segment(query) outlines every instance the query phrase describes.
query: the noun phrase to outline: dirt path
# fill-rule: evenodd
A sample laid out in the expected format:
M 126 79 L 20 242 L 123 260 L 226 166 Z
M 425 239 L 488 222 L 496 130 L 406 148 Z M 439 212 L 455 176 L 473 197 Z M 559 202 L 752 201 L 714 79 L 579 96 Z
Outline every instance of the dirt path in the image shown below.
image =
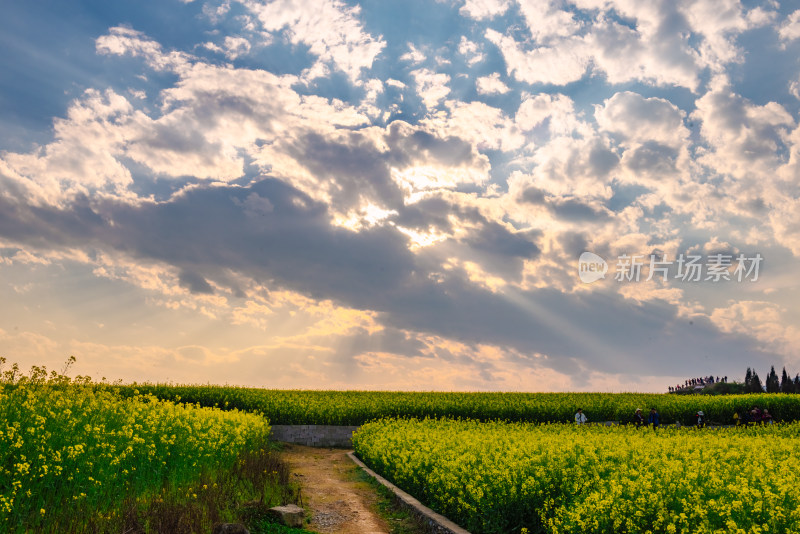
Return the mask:
M 312 518 L 309 528 L 320 533 L 331 534 L 389 534 L 389 528 L 385 521 L 373 512 L 377 499 L 374 490 L 366 483 L 357 481 L 354 475 L 358 468 L 346 455 L 347 450 L 315 448 L 292 444 L 286 444 L 282 453 L 300 482 L 304 507 L 311 512 Z

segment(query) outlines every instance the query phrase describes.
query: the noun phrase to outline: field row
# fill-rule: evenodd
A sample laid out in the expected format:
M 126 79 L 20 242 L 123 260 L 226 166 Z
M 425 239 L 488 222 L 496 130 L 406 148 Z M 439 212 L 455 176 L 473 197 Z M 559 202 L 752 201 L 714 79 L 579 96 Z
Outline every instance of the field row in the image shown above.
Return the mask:
M 267 421 L 258 415 L 177 404 L 148 395 L 133 395 L 126 398 L 87 384 L 52 384 L 40 382 L 0 383 L 0 532 L 81 532 L 164 531 L 164 524 L 174 524 L 170 532 L 197 532 L 188 519 L 204 526 L 220 519 L 217 505 L 242 498 L 230 491 L 249 492 L 258 499 L 270 484 L 266 478 L 274 475 L 266 446 L 270 428 Z M 256 469 L 241 463 L 245 459 L 251 464 L 264 464 Z
M 800 465 L 800 423 L 714 430 L 700 429 L 637 429 L 633 427 L 584 427 L 560 424 L 545 425 L 473 421 L 388 419 L 364 425 L 354 436 L 355 451 L 369 466 L 434 509 L 473 532 L 486 534 L 531 532 L 566 533 L 625 533 L 800 532 L 800 486 L 796 483 Z
M 557 393 L 462 393 L 278 390 L 211 386 L 178 386 L 145 384 L 119 387 L 123 394 L 133 394 L 134 390 L 169 400 L 179 400 L 211 407 L 234 408 L 263 414 L 274 424 L 309 424 L 358 425 L 383 417 L 444 417 L 473 419 L 486 421 L 495 420 L 538 422 L 571 422 L 577 408 L 582 407 L 590 422 L 613 421 L 632 422 L 635 408 L 641 408 L 646 414 L 650 407 L 657 407 L 663 423 L 693 424 L 696 411 L 703 410 L 709 423 L 732 424 L 735 411 L 741 415 L 756 405 L 768 409 L 776 420 L 800 420 L 800 395 L 773 394 L 710 396 L 683 396 L 659 394 Z

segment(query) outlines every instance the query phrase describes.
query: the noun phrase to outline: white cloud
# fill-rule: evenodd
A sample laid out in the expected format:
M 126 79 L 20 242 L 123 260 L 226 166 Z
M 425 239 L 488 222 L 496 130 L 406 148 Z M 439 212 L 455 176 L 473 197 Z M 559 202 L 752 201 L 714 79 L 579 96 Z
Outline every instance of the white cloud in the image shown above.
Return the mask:
M 685 113 L 672 103 L 664 99 L 654 97 L 650 98 L 645 98 L 636 93 L 627 91 L 617 93 L 605 101 L 602 106 L 596 106 L 595 115 L 597 122 L 601 129 L 617 134 L 629 145 L 649 141 L 654 141 L 674 148 L 682 146 L 690 133 L 683 123 Z
M 578 120 L 575 114 L 573 101 L 568 97 L 562 94 L 549 94 L 543 93 L 532 96 L 526 96 L 517 111 L 515 118 L 516 125 L 523 130 L 532 130 L 549 119 L 549 132 L 555 136 L 567 135 L 579 129 L 584 135 L 589 133 L 585 124 Z
M 689 46 L 688 31 L 672 31 L 668 28 L 661 28 L 667 19 L 662 20 L 657 13 L 653 13 L 648 19 L 640 20 L 635 30 L 611 19 L 601 18 L 592 28 L 587 40 L 592 51 L 595 68 L 606 75 L 609 83 L 619 84 L 631 81 L 639 81 L 661 85 L 676 85 L 695 90 L 699 83 L 700 64 L 699 55 Z
M 478 20 L 490 18 L 500 15 L 506 12 L 509 6 L 509 0 L 466 0 L 464 5 L 460 8 L 459 13 L 465 16 Z
M 413 43 L 408 43 L 409 51 L 398 58 L 402 61 L 407 61 L 413 64 L 417 64 L 421 63 L 426 60 L 425 54 L 415 47 Z
M 371 68 L 375 59 L 385 46 L 385 42 L 379 37 L 375 37 L 365 31 L 360 20 L 360 7 L 348 5 L 338 0 L 323 0 L 311 3 L 298 0 L 276 0 L 267 4 L 253 0 L 242 0 L 243 5 L 258 18 L 264 30 L 271 32 L 281 32 L 294 44 L 302 43 L 308 45 L 311 53 L 319 57 L 320 61 L 332 64 L 347 74 L 355 84 L 362 75 L 362 70 Z
M 99 54 L 110 55 L 129 55 L 133 57 L 143 57 L 151 68 L 158 71 L 182 71 L 188 68 L 194 58 L 189 54 L 178 51 L 163 52 L 161 45 L 155 41 L 146 37 L 143 33 L 123 26 L 109 28 L 109 34 L 99 37 L 96 41 L 96 49 Z
M 494 73 L 490 75 L 478 78 L 476 82 L 476 87 L 478 94 L 484 95 L 497 94 L 504 94 L 510 91 L 509 87 L 501 80 L 499 73 Z
M 161 46 L 138 32 L 123 28 L 112 28 L 111 33 L 96 40 L 98 51 L 103 54 L 140 56 L 153 70 L 172 69 L 179 77 L 179 82 L 161 92 L 161 113 L 151 116 L 133 108 L 128 100 L 110 90 L 103 93 L 91 90 L 71 105 L 65 118 L 55 120 L 55 140 L 36 151 L 28 153 L 7 153 L 0 157 L 0 179 L 23 186 L 28 197 L 44 203 L 57 204 L 80 193 L 106 193 L 133 200 L 137 197 L 127 190 L 132 183 L 130 171 L 120 162 L 121 158 L 130 158 L 163 178 L 188 176 L 219 181 L 230 181 L 244 175 L 244 154 L 249 153 L 255 163 L 279 176 L 290 176 L 301 166 L 285 152 L 293 137 L 306 131 L 333 132 L 337 129 L 367 125 L 368 119 L 353 107 L 313 95 L 300 96 L 290 86 L 298 80 L 291 76 L 280 77 L 263 70 L 239 69 L 228 66 L 214 66 L 182 53 L 163 50 Z M 364 82 L 373 98 L 383 87 L 377 79 Z M 316 182 L 308 176 L 310 192 L 320 192 Z M 433 76 L 427 89 L 435 93 L 438 77 Z M 305 172 L 291 178 L 302 183 Z
M 600 137 L 577 138 L 562 136 L 553 138 L 543 146 L 537 149 L 532 159 L 535 166 L 531 174 L 531 178 L 537 187 L 554 195 L 587 199 L 610 198 L 612 194 L 609 175 L 618 163 L 618 159 L 606 143 Z
M 523 50 L 518 42 L 511 37 L 490 29 L 486 33 L 486 38 L 500 49 L 506 61 L 508 74 L 520 81 L 532 84 L 539 83 L 559 85 L 564 85 L 581 79 L 589 66 L 590 58 L 590 50 L 584 39 L 577 37 L 564 39 L 550 46 L 544 46 L 536 47 L 531 50 Z
M 763 301 L 743 300 L 739 301 L 729 301 L 728 306 L 715 308 L 710 315 L 712 322 L 724 331 L 749 335 L 759 340 L 772 350 L 796 357 L 800 356 L 800 329 L 791 325 L 787 325 L 783 318 L 786 313 L 785 309 L 773 302 Z
M 716 71 L 723 71 L 725 64 L 733 62 L 743 62 L 745 53 L 736 46 L 735 40 L 738 35 L 757 26 L 765 25 L 772 21 L 775 15 L 774 11 L 766 11 L 760 8 L 753 9 L 746 15 L 740 0 L 694 0 L 683 4 L 682 10 L 686 15 L 688 21 L 695 33 L 703 36 L 703 41 L 698 48 L 704 63 L 712 67 Z
M 224 40 L 224 51 L 225 55 L 228 59 L 233 60 L 237 58 L 248 54 L 251 49 L 251 43 L 246 39 L 242 37 L 226 36 Z
M 448 85 L 450 78 L 447 74 L 435 72 L 426 68 L 411 71 L 411 75 L 415 80 L 417 87 L 417 91 L 426 107 L 431 108 L 435 108 L 450 92 Z
M 65 118 L 54 120 L 54 141 L 29 153 L 5 153 L 0 156 L 0 177 L 22 186 L 27 192 L 28 200 L 34 203 L 60 205 L 66 199 L 72 198 L 79 194 L 115 194 L 124 195 L 125 190 L 132 182 L 131 172 L 118 159 L 128 141 L 128 129 L 134 120 L 133 108 L 127 99 L 109 89 L 103 93 L 90 89 L 79 99 L 72 103 Z
M 555 39 L 573 36 L 581 29 L 581 24 L 576 20 L 571 12 L 560 9 L 564 2 L 557 0 L 518 0 L 520 10 L 531 33 L 533 40 L 539 43 L 551 43 L 561 41 Z
M 789 91 L 795 98 L 800 99 L 800 79 L 790 82 L 789 87 Z
M 513 121 L 500 110 L 481 102 L 471 102 L 467 103 L 448 100 L 446 104 L 448 112 L 443 111 L 422 121 L 423 124 L 442 138 L 454 136 L 468 141 L 480 150 L 499 150 L 508 151 L 520 148 L 525 143 L 525 138 L 521 131 L 515 126 Z
M 785 44 L 800 38 L 800 9 L 799 9 L 788 15 L 786 19 L 780 26 L 778 33 L 780 38 Z
M 638 81 L 660 85 L 675 85 L 698 90 L 703 69 L 709 68 L 714 72 L 723 72 L 727 64 L 744 61 L 744 52 L 737 47 L 736 40 L 743 32 L 771 23 L 775 17 L 775 10 L 759 7 L 746 11 L 739 0 L 700 0 L 692 2 L 637 2 L 630 0 L 576 0 L 572 2 L 589 20 L 577 16 L 558 1 L 520 0 L 520 9 L 531 35 L 530 41 L 520 41 L 509 34 L 503 35 L 492 29 L 486 31 L 486 38 L 499 47 L 507 63 L 509 74 L 524 82 L 563 85 L 580 79 L 591 65 L 596 73 L 602 73 L 614 84 Z M 793 34 L 793 21 L 784 24 L 783 39 L 789 39 Z
M 763 105 L 757 105 L 734 93 L 726 79 L 718 78 L 712 83 L 709 91 L 695 102 L 697 108 L 690 116 L 695 120 L 702 121 L 701 133 L 709 145 L 709 150 L 699 156 L 699 161 L 719 173 L 726 173 L 739 178 L 748 177 L 763 177 L 766 172 L 772 174 L 781 162 L 780 148 L 784 146 L 784 139 L 795 123 L 793 117 L 777 102 L 769 102 Z
M 471 41 L 464 36 L 461 36 L 458 48 L 458 53 L 466 57 L 468 66 L 472 66 L 484 60 L 486 56 L 481 52 L 479 47 L 475 42 Z

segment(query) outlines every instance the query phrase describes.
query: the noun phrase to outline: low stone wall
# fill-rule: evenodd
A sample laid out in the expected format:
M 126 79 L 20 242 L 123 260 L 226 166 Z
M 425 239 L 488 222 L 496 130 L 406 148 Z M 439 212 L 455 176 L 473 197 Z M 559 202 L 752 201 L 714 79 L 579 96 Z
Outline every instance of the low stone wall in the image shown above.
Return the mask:
M 316 447 L 331 447 L 352 448 L 352 435 L 359 427 L 355 426 L 321 425 L 271 425 L 272 431 L 271 436 L 273 440 Z

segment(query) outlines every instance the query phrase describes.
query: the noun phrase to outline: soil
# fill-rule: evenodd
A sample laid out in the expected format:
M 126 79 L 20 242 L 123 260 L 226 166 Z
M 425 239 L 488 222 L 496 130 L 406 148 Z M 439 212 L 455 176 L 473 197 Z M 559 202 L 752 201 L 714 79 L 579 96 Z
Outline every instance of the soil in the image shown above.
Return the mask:
M 289 464 L 293 474 L 301 486 L 302 505 L 311 516 L 311 521 L 307 528 L 320 533 L 329 534 L 389 534 L 390 529 L 386 521 L 375 513 L 378 499 L 373 488 L 355 476 L 358 468 L 346 455 L 347 451 L 343 449 L 333 449 L 315 448 L 292 444 L 284 444 L 283 455 Z

